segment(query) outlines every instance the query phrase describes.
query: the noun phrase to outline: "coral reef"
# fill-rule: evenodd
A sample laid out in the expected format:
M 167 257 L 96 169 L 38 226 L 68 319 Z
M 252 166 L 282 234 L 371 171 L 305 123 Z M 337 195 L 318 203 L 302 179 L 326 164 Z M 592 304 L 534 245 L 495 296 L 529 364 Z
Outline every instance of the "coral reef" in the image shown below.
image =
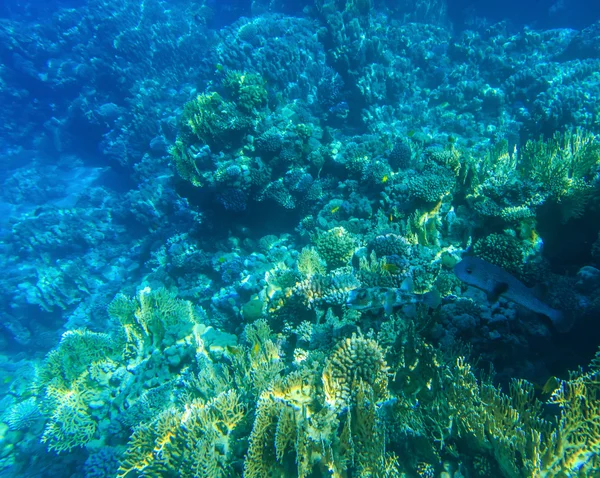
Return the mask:
M 0 7 L 0 116 L 4 127 L 0 139 L 0 308 L 0 475 L 10 476 L 296 476 L 467 477 L 593 476 L 599 466 L 599 355 L 587 366 L 599 339 L 595 320 L 600 310 L 600 140 L 598 23 L 577 31 L 562 21 L 574 2 L 555 2 L 545 19 L 562 25 L 545 29 L 542 17 L 521 21 L 503 4 L 509 23 L 439 0 L 255 0 L 251 2 L 92 0 L 73 9 L 62 2 L 4 2 Z M 530 311 L 504 299 L 490 305 L 482 292 L 459 281 L 452 268 L 471 252 L 527 283 L 549 289 L 545 303 L 576 318 L 571 332 L 561 335 Z M 377 298 L 367 310 L 357 310 L 351 299 L 358 288 Z M 383 290 L 399 303 L 379 304 Z

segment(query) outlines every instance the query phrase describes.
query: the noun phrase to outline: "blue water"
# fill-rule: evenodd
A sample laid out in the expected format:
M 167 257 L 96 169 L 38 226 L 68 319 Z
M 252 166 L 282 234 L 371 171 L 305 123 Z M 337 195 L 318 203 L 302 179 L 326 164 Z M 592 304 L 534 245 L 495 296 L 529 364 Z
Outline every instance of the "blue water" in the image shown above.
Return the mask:
M 589 0 L 302 0 L 206 1 L 114 0 L 29 2 L 8 0 L 0 6 L 0 477 L 221 476 L 385 476 L 434 477 L 598 476 L 600 459 L 595 441 L 583 438 L 600 436 L 600 326 L 600 5 Z M 468 281 L 453 274 L 454 264 L 472 254 L 492 265 Z

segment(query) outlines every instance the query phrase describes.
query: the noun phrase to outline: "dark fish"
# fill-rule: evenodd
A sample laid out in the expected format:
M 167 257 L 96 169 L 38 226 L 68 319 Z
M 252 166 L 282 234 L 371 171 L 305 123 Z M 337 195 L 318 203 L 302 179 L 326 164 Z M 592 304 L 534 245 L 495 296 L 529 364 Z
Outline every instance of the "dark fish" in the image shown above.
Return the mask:
M 363 311 L 382 309 L 386 315 L 391 315 L 394 308 L 403 305 L 410 304 L 423 303 L 432 308 L 436 308 L 441 302 L 440 296 L 437 291 L 433 291 L 423 294 L 414 294 L 413 289 L 412 280 L 406 279 L 400 288 L 378 287 L 360 288 L 350 291 L 346 304 L 351 309 Z
M 459 279 L 467 284 L 485 291 L 490 302 L 495 302 L 501 296 L 532 311 L 548 317 L 559 332 L 567 332 L 573 325 L 572 319 L 562 312 L 552 308 L 538 299 L 533 291 L 503 269 L 479 258 L 470 256 L 465 258 L 454 267 L 454 273 Z

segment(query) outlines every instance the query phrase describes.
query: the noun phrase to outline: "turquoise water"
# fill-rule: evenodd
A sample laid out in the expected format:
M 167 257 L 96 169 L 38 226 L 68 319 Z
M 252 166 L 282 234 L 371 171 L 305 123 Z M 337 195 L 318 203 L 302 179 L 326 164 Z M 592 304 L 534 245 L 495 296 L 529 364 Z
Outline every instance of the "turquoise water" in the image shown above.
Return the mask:
M 588 2 L 512 2 L 329 0 L 227 2 L 97 0 L 86 2 L 8 2 L 0 7 L 0 311 L 0 477 L 466 477 L 600 477 L 600 153 L 600 11 Z

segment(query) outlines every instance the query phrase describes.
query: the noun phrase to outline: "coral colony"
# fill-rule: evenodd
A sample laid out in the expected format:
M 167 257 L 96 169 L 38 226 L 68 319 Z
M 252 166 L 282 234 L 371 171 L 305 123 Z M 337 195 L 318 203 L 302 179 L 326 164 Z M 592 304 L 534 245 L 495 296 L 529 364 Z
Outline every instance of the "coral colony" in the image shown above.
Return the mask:
M 598 20 L 581 29 L 526 26 L 469 16 L 461 28 L 452 24 L 444 0 L 324 0 L 240 2 L 91 0 L 75 8 L 52 3 L 3 6 L 0 24 L 1 165 L 1 199 L 0 475 L 10 477 L 311 477 L 502 478 L 600 476 L 600 28 Z

